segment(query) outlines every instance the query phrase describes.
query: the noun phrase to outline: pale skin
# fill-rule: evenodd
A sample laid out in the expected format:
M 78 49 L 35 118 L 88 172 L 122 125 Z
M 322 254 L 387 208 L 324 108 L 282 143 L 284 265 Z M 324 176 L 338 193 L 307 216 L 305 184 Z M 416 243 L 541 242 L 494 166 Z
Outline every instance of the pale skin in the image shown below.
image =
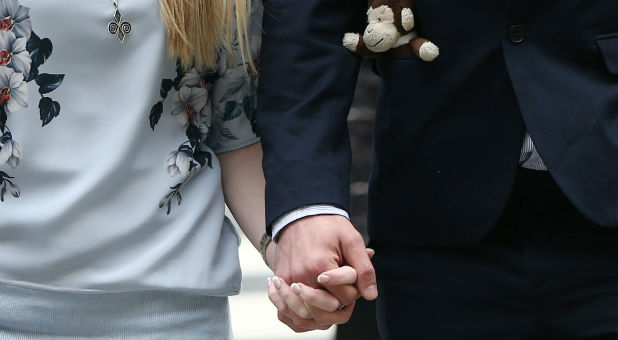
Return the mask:
M 296 332 L 303 332 L 316 329 L 328 329 L 334 324 L 340 324 L 348 321 L 353 311 L 355 302 L 348 305 L 342 305 L 341 301 L 327 291 L 334 287 L 349 286 L 352 290 L 357 280 L 357 272 L 351 266 L 344 266 L 321 274 L 318 280 L 325 289 L 315 289 L 300 283 L 294 283 L 289 286 L 283 279 L 276 277 L 268 279 L 268 287 L 270 301 L 278 308 L 278 318 Z M 371 258 L 375 252 L 371 249 L 367 249 L 368 254 Z M 361 295 L 357 294 L 356 299 Z
M 318 215 L 297 220 L 284 228 L 277 244 L 275 260 L 275 273 L 287 282 L 300 282 L 314 288 L 318 288 L 318 283 L 315 278 L 323 272 L 338 268 L 344 265 L 348 265 L 355 269 L 358 274 L 357 282 L 355 286 L 364 298 L 370 300 L 376 299 L 378 294 L 375 272 L 374 268 L 366 251 L 364 241 L 360 234 L 345 217 L 333 215 Z M 344 304 L 348 305 L 355 301 L 356 291 L 349 286 L 336 286 L 327 288 L 334 295 Z
M 278 310 L 278 316 L 280 320 L 295 331 L 300 332 L 316 329 L 327 329 L 334 324 L 347 322 L 352 314 L 354 302 L 360 295 L 354 284 L 360 280 L 354 267 L 371 265 L 370 258 L 374 252 L 365 248 L 361 238 L 361 247 L 347 255 L 362 253 L 361 260 L 346 261 L 352 266 L 340 266 L 336 260 L 323 270 L 310 272 L 312 285 L 303 284 L 301 280 L 291 281 L 289 275 L 269 280 L 269 297 Z M 246 147 L 217 155 L 222 171 L 222 184 L 226 203 L 244 233 L 255 248 L 259 250 L 259 242 L 265 230 L 265 205 L 264 201 L 265 183 L 262 167 L 262 150 L 260 142 Z M 284 239 L 282 236 L 278 246 L 271 242 L 266 251 L 267 264 L 275 273 L 278 268 L 288 268 L 292 262 L 285 259 L 287 251 L 278 251 Z M 290 241 L 286 235 L 283 250 L 289 249 Z M 319 280 L 324 289 L 318 289 L 318 274 L 322 274 Z M 347 305 L 342 310 L 337 309 L 343 304 Z M 339 299 L 329 291 L 339 294 Z M 296 282 L 290 286 L 287 282 Z

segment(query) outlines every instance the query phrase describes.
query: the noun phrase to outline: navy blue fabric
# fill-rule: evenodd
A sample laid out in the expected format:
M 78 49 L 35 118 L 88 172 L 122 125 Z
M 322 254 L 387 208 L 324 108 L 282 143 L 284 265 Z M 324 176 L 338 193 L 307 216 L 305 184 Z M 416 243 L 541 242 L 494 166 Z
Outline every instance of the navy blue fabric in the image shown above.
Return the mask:
M 618 260 L 617 229 L 600 227 L 588 220 L 574 208 L 546 172 L 521 169 L 516 177 L 515 187 L 497 225 L 478 243 L 458 246 L 405 246 L 374 242 L 369 245 L 377 251 L 374 259 L 378 280 L 379 296 L 377 307 L 379 328 L 383 339 L 616 339 L 618 332 L 618 275 L 616 268 Z
M 375 63 L 383 81 L 377 108 L 375 139 L 375 160 L 370 187 L 369 233 L 373 240 L 403 244 L 444 245 L 467 244 L 480 240 L 495 223 L 503 210 L 513 185 L 525 128 L 529 130 L 539 152 L 562 191 L 587 218 L 602 226 L 616 226 L 618 222 L 618 91 L 616 71 L 616 39 L 618 3 L 614 0 L 566 0 L 562 1 L 486 0 L 471 1 L 445 0 L 416 0 L 416 17 L 423 34 L 440 47 L 441 54 L 434 62 L 426 63 L 413 56 L 384 58 Z M 281 215 L 302 205 L 329 203 L 347 210 L 349 203 L 349 167 L 350 155 L 346 123 L 359 63 L 340 43 L 344 33 L 362 30 L 366 7 L 364 1 L 324 0 L 264 0 L 265 10 L 258 111 L 258 123 L 263 142 L 268 226 Z M 524 28 L 524 40 L 518 44 L 510 43 L 508 32 L 513 24 Z
M 344 33 L 362 30 L 367 5 L 357 0 L 288 1 L 284 0 L 268 1 L 264 3 L 263 36 L 260 59 L 260 84 L 258 90 L 258 127 L 265 153 L 264 162 L 266 181 L 266 211 L 269 231 L 275 219 L 285 213 L 304 205 L 323 203 L 334 205 L 349 211 L 349 171 L 351 160 L 347 121 L 347 114 L 351 105 L 361 60 L 355 57 L 340 44 Z

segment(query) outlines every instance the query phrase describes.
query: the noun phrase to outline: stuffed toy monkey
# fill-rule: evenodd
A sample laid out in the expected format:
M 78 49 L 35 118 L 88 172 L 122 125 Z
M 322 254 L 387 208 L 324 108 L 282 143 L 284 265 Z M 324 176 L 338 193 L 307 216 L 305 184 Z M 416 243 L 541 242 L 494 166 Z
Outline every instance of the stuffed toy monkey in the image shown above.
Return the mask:
M 428 62 L 434 60 L 439 54 L 439 48 L 427 39 L 419 37 L 415 25 L 412 0 L 374 0 L 367 13 L 368 17 L 368 25 L 362 35 L 355 33 L 346 33 L 343 39 L 343 45 L 351 51 L 362 57 L 377 58 L 383 53 L 390 55 L 409 55 L 414 54 L 423 60 Z

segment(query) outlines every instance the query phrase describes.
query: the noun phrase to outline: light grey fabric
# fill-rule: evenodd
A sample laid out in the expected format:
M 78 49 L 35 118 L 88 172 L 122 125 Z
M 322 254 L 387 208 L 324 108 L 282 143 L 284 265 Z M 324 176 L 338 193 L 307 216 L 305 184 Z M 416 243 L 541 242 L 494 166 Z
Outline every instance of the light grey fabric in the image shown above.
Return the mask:
M 3 150 L 15 154 L 0 168 L 21 191 L 18 199 L 7 192 L 0 207 L 0 282 L 28 282 L 53 287 L 115 291 L 161 289 L 198 291 L 203 294 L 224 296 L 239 293 L 241 275 L 237 250 L 239 239 L 230 221 L 226 219 L 220 165 L 215 154 L 240 148 L 259 141 L 253 130 L 256 78 L 239 59 L 220 54 L 217 68 L 200 73 L 177 71 L 175 59 L 169 57 L 158 0 L 121 0 L 118 5 L 123 19 L 131 23 L 133 32 L 122 43 L 106 29 L 114 16 L 113 1 L 50 0 L 0 0 L 0 15 L 7 19 L 0 33 L 0 49 L 11 49 L 14 59 L 0 65 L 0 82 L 9 81 L 12 96 L 5 98 L 11 109 L 7 122 L 11 135 Z M 260 10 L 252 11 L 251 28 L 253 53 L 257 57 L 260 40 Z M 201 158 L 188 142 L 189 120 L 200 143 Z M 150 113 L 158 107 L 163 111 L 156 125 Z M 52 100 L 60 110 L 55 117 L 50 110 Z
M 79 292 L 54 290 L 12 285 L 0 284 L 0 340 L 37 339 L 135 339 L 143 340 L 156 339 L 231 339 L 228 298 L 207 296 L 189 293 L 166 291 L 112 292 Z

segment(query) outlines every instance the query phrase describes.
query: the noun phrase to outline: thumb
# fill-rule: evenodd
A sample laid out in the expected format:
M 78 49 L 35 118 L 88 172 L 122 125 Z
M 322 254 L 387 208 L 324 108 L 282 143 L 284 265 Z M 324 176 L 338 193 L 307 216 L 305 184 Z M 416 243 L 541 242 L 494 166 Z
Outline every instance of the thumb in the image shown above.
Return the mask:
M 372 300 L 376 299 L 378 294 L 375 270 L 370 260 L 363 239 L 358 234 L 358 236 L 349 241 L 344 243 L 342 248 L 343 255 L 345 262 L 356 270 L 358 276 L 357 283 L 357 288 L 363 297 L 368 300 Z

